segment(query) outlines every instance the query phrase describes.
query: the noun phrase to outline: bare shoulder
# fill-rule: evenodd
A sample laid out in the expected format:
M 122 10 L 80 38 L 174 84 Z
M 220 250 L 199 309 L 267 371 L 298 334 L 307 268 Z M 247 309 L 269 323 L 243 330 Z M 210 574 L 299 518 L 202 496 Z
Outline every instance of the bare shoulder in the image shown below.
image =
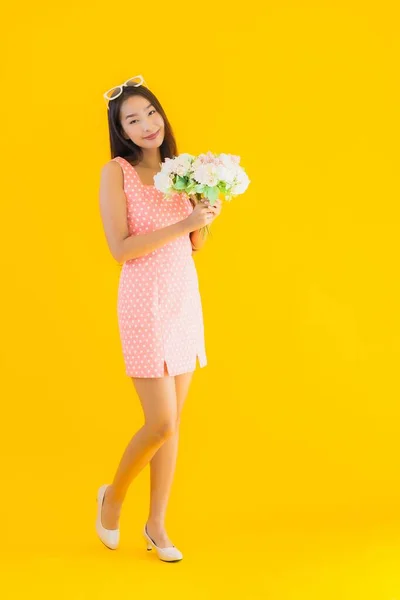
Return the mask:
M 101 171 L 101 178 L 105 177 L 107 178 L 111 177 L 113 178 L 118 177 L 119 173 L 122 177 L 122 169 L 120 165 L 117 161 L 111 160 L 110 160 L 102 166 Z
M 121 166 L 118 162 L 113 160 L 110 160 L 101 166 L 100 177 L 100 190 L 103 191 L 107 190 L 110 192 L 114 192 L 123 191 L 124 185 L 124 177 L 123 170 Z

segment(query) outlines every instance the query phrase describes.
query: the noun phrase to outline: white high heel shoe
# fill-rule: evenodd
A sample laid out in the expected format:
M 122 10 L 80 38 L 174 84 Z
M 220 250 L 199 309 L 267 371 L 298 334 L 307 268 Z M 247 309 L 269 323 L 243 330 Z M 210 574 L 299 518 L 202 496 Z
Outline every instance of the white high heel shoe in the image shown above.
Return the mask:
M 143 535 L 145 539 L 147 545 L 147 549 L 149 552 L 153 548 L 155 549 L 160 559 L 164 561 L 171 562 L 179 561 L 183 558 L 183 554 L 174 546 L 163 548 L 158 547 L 152 538 L 148 535 L 147 530 L 147 523 L 146 523 L 143 530 Z
M 109 549 L 115 549 L 119 546 L 120 532 L 119 528 L 110 530 L 103 527 L 101 520 L 101 512 L 105 494 L 108 484 L 103 484 L 99 489 L 97 495 L 97 510 L 96 527 L 96 531 L 100 539 Z

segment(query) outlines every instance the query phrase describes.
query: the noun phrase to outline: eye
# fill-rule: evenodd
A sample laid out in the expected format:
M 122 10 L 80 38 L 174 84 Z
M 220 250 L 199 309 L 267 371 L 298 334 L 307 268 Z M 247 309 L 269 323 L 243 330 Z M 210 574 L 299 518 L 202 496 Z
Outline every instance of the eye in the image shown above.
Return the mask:
M 156 112 L 156 110 L 155 109 L 152 109 L 149 114 L 149 116 L 152 112 Z M 129 123 L 130 124 L 134 123 L 137 121 L 135 120 L 134 120 Z

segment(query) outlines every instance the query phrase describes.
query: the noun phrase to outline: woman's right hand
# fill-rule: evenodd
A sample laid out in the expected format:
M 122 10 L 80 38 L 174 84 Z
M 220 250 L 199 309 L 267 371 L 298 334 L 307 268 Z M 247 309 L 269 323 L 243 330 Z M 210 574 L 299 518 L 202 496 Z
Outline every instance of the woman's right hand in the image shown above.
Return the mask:
M 212 221 L 214 213 L 216 212 L 216 208 L 208 203 L 208 201 L 201 201 L 197 204 L 196 204 L 192 212 L 185 220 L 189 233 L 193 231 L 197 230 L 208 225 Z

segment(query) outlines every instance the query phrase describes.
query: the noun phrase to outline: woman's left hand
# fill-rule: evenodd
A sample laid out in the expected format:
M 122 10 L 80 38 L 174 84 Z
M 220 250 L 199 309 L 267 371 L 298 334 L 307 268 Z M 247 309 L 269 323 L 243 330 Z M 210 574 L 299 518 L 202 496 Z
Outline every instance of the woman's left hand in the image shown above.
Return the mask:
M 214 214 L 213 213 L 212 221 L 221 213 L 222 207 L 222 201 L 218 198 L 214 203 L 212 206 L 208 200 L 203 201 L 205 202 L 205 203 L 210 209 Z

